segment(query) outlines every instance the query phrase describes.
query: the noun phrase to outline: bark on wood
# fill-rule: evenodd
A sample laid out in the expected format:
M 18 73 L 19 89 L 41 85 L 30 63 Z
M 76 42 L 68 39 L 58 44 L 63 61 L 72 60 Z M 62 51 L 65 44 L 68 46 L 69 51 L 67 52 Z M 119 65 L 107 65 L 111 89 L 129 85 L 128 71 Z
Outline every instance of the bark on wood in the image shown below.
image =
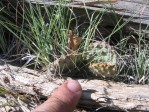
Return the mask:
M 79 105 L 86 105 L 96 107 L 102 106 L 100 107 L 106 107 L 111 109 L 115 109 L 120 110 L 133 112 L 132 111 L 138 112 L 141 111 L 149 111 L 149 85 L 130 85 L 121 83 L 117 83 L 110 81 L 94 80 L 90 80 L 80 79 L 77 81 L 79 81 L 83 89 L 83 95 L 82 95 L 80 100 Z M 52 78 L 49 78 L 50 74 L 40 73 L 36 71 L 30 70 L 26 68 L 21 68 L 8 65 L 6 66 L 7 65 L 3 66 L 0 66 L 0 85 L 3 86 L 14 93 L 22 93 L 34 95 L 39 95 L 42 97 L 46 97 L 50 95 L 54 89 L 55 89 L 65 81 L 64 79 L 58 79 L 48 80 Z

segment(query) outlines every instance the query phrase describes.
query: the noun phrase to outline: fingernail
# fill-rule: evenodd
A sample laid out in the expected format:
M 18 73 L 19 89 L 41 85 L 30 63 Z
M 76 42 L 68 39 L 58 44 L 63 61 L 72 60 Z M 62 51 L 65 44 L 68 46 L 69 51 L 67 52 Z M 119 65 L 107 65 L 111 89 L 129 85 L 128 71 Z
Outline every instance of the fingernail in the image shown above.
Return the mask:
M 68 80 L 67 87 L 71 92 L 76 92 L 81 91 L 81 87 L 78 81 L 74 80 Z

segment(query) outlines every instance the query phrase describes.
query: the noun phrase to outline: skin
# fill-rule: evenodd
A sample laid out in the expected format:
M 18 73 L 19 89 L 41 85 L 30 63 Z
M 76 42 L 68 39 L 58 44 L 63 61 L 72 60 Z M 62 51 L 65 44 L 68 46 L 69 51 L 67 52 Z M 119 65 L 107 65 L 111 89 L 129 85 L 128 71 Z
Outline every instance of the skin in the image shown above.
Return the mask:
M 73 112 L 73 111 L 75 108 L 80 98 L 82 93 L 82 89 L 78 81 L 73 80 L 69 80 L 65 82 L 57 89 L 56 89 L 48 99 L 47 101 L 46 101 L 42 104 L 37 107 L 33 110 L 30 112 Z

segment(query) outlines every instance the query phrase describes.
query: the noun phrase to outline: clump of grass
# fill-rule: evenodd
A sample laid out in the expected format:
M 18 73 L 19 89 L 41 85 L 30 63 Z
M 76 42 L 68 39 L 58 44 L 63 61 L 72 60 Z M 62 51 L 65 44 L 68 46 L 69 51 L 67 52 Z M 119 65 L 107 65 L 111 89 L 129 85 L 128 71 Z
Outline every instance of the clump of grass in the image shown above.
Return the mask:
M 0 8 L 1 6 L 0 15 L 0 41 L 1 45 L 0 43 L 0 48 L 2 52 L 0 53 L 4 55 L 4 57 L 9 57 L 9 55 L 12 55 L 19 54 L 20 47 L 22 47 L 22 44 L 19 43 L 18 39 L 16 39 L 12 33 L 11 33 L 9 29 L 11 28 L 7 26 L 8 23 L 13 24 L 12 20 L 14 19 L 11 18 L 12 14 L 9 10 L 9 9 L 6 8 L 6 4 L 3 4 L 3 2 L 0 2 Z M 16 34 L 16 32 L 13 28 L 12 31 L 14 31 L 13 33 L 15 32 Z
M 133 59 L 132 58 L 132 63 L 130 64 L 130 68 L 128 68 L 132 70 L 132 72 L 131 73 L 135 80 L 136 81 L 140 83 L 146 83 L 148 81 L 149 73 L 149 67 L 148 62 L 149 64 L 148 60 L 149 62 L 149 44 L 146 43 L 145 38 L 140 35 L 139 38 L 138 43 L 133 47 L 130 48 L 133 50 L 133 54 L 131 54 Z
M 64 54 L 66 54 L 67 51 L 66 50 L 68 46 L 68 34 L 67 30 L 69 29 L 69 21 L 67 24 L 67 20 L 66 16 L 68 16 L 68 10 L 60 6 L 56 6 L 52 8 L 51 7 L 49 11 L 46 7 L 42 8 L 42 10 L 40 6 L 36 4 L 36 5 L 29 4 L 29 8 L 28 10 L 25 6 L 21 8 L 23 13 L 22 15 L 21 12 L 18 12 L 19 14 L 23 19 L 23 20 L 22 24 L 17 25 L 9 21 L 1 22 L 1 24 L 5 27 L 16 37 L 27 46 L 30 52 L 28 53 L 32 54 L 30 58 L 34 56 L 35 58 L 34 58 L 38 65 L 39 64 L 48 64 L 57 58 L 59 58 L 57 56 Z M 45 20 L 45 16 L 48 17 L 48 20 Z M 71 18 L 68 20 L 71 21 Z
M 148 83 L 149 73 L 149 67 L 148 63 L 149 57 L 149 44 L 144 35 L 144 33 L 142 33 L 137 36 L 130 35 L 125 37 L 118 43 L 119 53 L 119 57 L 120 61 L 118 61 L 118 75 L 120 76 L 124 76 L 123 79 L 124 83 L 126 80 L 127 82 L 138 83 Z M 128 42 L 132 40 L 134 41 L 132 42 Z
M 31 32 L 31 35 L 26 35 L 29 36 L 24 38 L 25 42 L 28 47 L 33 50 L 34 53 L 37 57 L 39 63 L 41 59 L 41 61 L 42 63 L 47 64 L 53 61 L 57 58 L 59 58 L 55 56 L 61 55 L 66 53 L 66 51 L 65 51 L 68 44 L 68 37 L 67 30 L 69 26 L 68 25 L 66 22 L 66 18 L 64 14 L 67 13 L 67 10 L 59 6 L 57 8 L 57 6 L 52 9 L 49 11 L 46 7 L 45 10 L 45 14 L 43 15 L 41 11 L 40 6 L 36 5 L 35 8 L 31 3 L 30 5 L 30 9 L 29 9 L 27 14 L 25 14 L 25 17 L 27 21 L 28 26 L 27 26 Z M 47 16 L 49 20 L 48 19 L 49 23 L 46 23 L 44 16 Z

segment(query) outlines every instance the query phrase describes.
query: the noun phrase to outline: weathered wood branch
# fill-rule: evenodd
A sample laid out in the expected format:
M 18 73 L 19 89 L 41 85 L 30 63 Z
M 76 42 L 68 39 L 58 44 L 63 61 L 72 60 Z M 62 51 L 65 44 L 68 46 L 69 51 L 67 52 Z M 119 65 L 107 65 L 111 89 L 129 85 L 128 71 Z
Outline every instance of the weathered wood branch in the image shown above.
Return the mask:
M 83 95 L 82 95 L 80 100 L 79 105 L 86 105 L 95 107 L 99 107 L 99 106 L 103 107 L 107 107 L 107 108 L 120 110 L 133 112 L 133 111 L 137 112 L 142 111 L 149 111 L 149 85 L 130 85 L 121 83 L 117 83 L 110 81 L 94 80 L 90 80 L 80 79 L 77 81 L 79 81 L 83 89 Z M 0 85 L 3 86 L 14 93 L 22 93 L 34 95 L 39 95 L 42 97 L 46 97 L 50 95 L 54 89 L 55 89 L 65 81 L 64 79 L 57 79 L 49 80 L 50 74 L 41 73 L 25 68 L 21 68 L 8 65 L 9 66 L 4 65 L 6 66 L 0 66 Z

